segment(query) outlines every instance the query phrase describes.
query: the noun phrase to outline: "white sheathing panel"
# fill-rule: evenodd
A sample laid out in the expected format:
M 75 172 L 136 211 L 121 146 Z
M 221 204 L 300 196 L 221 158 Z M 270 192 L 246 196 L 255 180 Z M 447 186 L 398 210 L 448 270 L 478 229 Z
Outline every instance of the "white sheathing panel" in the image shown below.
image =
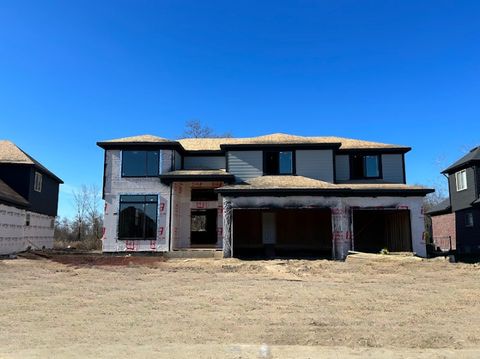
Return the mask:
M 15 208 L 10 206 L 0 205 L 0 254 L 10 254 L 23 251 L 30 247 L 34 249 L 49 249 L 53 248 L 54 230 L 51 225 L 55 218 L 48 216 Z M 26 219 L 27 213 L 30 217 L 30 225 L 26 227 Z
M 184 169 L 226 169 L 226 163 L 225 156 L 184 156 Z
M 54 234 L 54 226 L 52 225 L 55 218 L 45 215 L 31 212 L 27 212 L 30 216 L 30 226 L 25 226 L 24 235 L 27 247 L 31 247 L 35 249 L 49 249 L 53 248 Z
M 2 255 L 14 253 L 22 251 L 27 248 L 24 238 L 25 215 L 25 211 L 20 209 L 0 204 L 0 254 Z
M 228 157 L 228 171 L 235 176 L 237 182 L 246 181 L 253 178 L 258 177 L 263 175 L 263 151 L 229 151 L 227 155 Z
M 296 174 L 302 176 L 329 182 L 333 182 L 333 159 L 332 150 L 296 150 Z
M 176 182 L 173 184 L 172 207 L 172 249 L 183 249 L 190 248 L 191 226 L 191 209 L 217 209 L 217 240 L 216 247 L 221 249 L 223 244 L 223 203 L 220 195 L 218 201 L 191 201 L 191 192 L 192 188 L 218 188 L 224 184 L 221 182 Z
M 262 197 L 239 197 L 235 198 L 227 197 L 224 198 L 224 209 L 225 213 L 231 213 L 231 210 L 237 208 L 330 208 L 332 212 L 332 235 L 334 243 L 334 253 L 335 258 L 341 259 L 345 258 L 354 240 L 352 233 L 352 208 L 360 208 L 377 209 L 381 210 L 390 208 L 395 209 L 409 209 L 411 216 L 412 244 L 413 250 L 418 256 L 426 257 L 426 248 L 423 235 L 424 229 L 424 219 L 422 207 L 423 203 L 423 197 L 380 197 L 376 198 L 370 197 L 315 197 L 301 196 L 279 197 Z M 231 215 L 224 222 L 224 254 L 227 258 L 231 255 L 230 240 L 235 244 L 235 238 L 231 238 Z
M 335 157 L 336 179 L 338 181 L 348 181 L 350 178 L 350 169 L 349 156 L 347 155 L 338 155 Z
M 382 162 L 383 180 L 387 182 L 396 183 L 403 183 L 404 181 L 403 174 L 404 176 L 403 167 L 403 159 L 401 154 L 383 154 L 382 157 Z
M 104 222 L 105 228 L 103 240 L 103 252 L 110 252 L 137 251 L 156 251 L 160 252 L 168 250 L 168 236 L 169 230 L 168 225 L 169 211 L 170 187 L 162 184 L 157 177 L 145 178 L 133 177 L 135 178 L 125 178 L 121 177 L 121 150 L 107 150 L 106 155 L 105 180 L 105 203 Z M 157 222 L 157 235 L 155 240 L 143 240 L 127 241 L 118 239 L 118 226 L 120 199 L 121 195 L 158 195 Z M 160 168 L 162 172 L 167 172 L 171 170 L 173 154 L 171 150 L 162 150 L 160 156 Z

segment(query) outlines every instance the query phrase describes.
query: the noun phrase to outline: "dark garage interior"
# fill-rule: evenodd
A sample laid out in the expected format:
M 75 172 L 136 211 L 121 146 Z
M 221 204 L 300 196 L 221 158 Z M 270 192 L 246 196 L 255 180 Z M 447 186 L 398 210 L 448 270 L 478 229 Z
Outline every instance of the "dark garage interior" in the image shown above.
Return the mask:
M 354 239 L 353 246 L 355 251 L 377 253 L 386 248 L 390 252 L 412 252 L 412 246 L 410 212 L 409 210 L 386 209 L 380 210 L 362 210 L 353 210 L 353 229 Z
M 331 213 L 330 209 L 278 209 L 274 210 L 248 209 L 234 209 L 233 214 L 233 256 L 243 258 L 263 258 L 267 257 L 280 258 L 332 258 L 332 232 Z M 263 217 L 264 212 L 274 213 L 274 232 L 275 244 L 265 245 L 263 239 L 265 223 Z

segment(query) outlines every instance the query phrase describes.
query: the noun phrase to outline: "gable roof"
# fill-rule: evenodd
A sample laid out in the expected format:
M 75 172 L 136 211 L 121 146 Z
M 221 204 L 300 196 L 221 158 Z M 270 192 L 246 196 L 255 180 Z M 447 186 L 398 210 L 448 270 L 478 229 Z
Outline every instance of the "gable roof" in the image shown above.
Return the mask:
M 5 202 L 3 203 L 11 204 L 19 206 L 23 208 L 28 206 L 29 202 L 0 179 L 0 203 Z
M 7 140 L 0 140 L 0 163 L 8 164 L 12 164 L 31 165 L 35 166 L 47 174 L 60 183 L 64 182 L 58 177 L 50 171 L 39 162 L 22 150 L 12 142 Z
M 442 172 L 443 173 L 451 173 L 462 168 L 462 167 L 466 167 L 470 164 L 476 162 L 480 162 L 480 146 L 474 148 L 468 153 Z

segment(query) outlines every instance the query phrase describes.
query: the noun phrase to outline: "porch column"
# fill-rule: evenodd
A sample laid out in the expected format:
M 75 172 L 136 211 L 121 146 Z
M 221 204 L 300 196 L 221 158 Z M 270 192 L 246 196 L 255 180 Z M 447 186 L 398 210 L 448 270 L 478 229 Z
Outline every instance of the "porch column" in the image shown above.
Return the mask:
M 343 202 L 339 202 L 336 206 L 331 209 L 332 215 L 332 232 L 334 255 L 333 253 L 334 259 L 343 260 L 347 257 L 349 249 L 351 251 L 351 236 L 350 225 L 351 221 L 350 214 L 350 209 Z
M 233 214 L 231 201 L 229 199 L 224 197 L 223 200 L 223 254 L 224 258 L 230 258 L 233 256 L 232 245 L 232 228 Z

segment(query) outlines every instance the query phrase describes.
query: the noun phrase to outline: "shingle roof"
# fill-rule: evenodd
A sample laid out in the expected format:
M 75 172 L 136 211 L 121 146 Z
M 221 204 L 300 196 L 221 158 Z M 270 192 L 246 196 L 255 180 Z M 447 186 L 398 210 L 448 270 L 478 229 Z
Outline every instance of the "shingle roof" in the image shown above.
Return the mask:
M 159 176 L 162 181 L 168 183 L 174 181 L 199 181 L 203 180 L 218 181 L 223 181 L 232 182 L 234 179 L 234 175 L 227 173 L 225 170 L 220 169 L 216 170 L 177 170 L 165 173 Z
M 5 202 L 9 204 L 18 205 L 22 207 L 27 207 L 29 204 L 29 202 L 0 179 L 0 202 Z
M 431 216 L 439 215 L 442 214 L 451 213 L 451 207 L 450 198 L 447 198 L 434 206 L 428 211 L 425 213 Z
M 272 191 L 278 190 L 281 191 L 297 191 L 301 190 L 306 192 L 311 191 L 321 191 L 326 193 L 331 192 L 332 194 L 340 192 L 348 193 L 363 192 L 394 192 L 417 193 L 421 195 L 428 193 L 433 192 L 433 189 L 429 189 L 421 186 L 416 186 L 404 184 L 380 183 L 368 183 L 370 184 L 359 183 L 335 184 L 301 176 L 261 176 L 250 180 L 245 183 L 229 185 L 221 187 L 219 191 L 224 193 L 231 192 L 253 192 L 265 190 Z
M 102 141 L 99 143 L 106 143 L 104 144 L 111 143 L 140 143 L 144 144 L 147 143 L 151 143 L 155 144 L 156 143 L 171 142 L 173 141 L 167 139 L 152 135 L 144 134 L 146 135 L 140 135 L 128 137 L 114 139 Z
M 443 171 L 441 172 L 444 173 L 451 173 L 456 170 L 468 165 L 469 163 L 473 162 L 480 161 L 480 146 L 474 148 L 466 155 L 461 158 L 449 167 Z
M 251 145 L 274 144 L 339 144 L 341 149 L 400 149 L 409 150 L 409 147 L 361 140 L 330 136 L 324 137 L 308 137 L 279 133 L 275 133 L 262 136 L 245 138 L 190 138 L 177 140 L 188 151 L 221 150 L 220 145 Z
M 22 150 L 12 142 L 7 140 L 0 140 L 0 163 L 12 164 L 16 164 L 33 165 L 52 177 L 59 182 L 62 183 L 64 182 L 58 177 L 50 171 L 39 162 Z

